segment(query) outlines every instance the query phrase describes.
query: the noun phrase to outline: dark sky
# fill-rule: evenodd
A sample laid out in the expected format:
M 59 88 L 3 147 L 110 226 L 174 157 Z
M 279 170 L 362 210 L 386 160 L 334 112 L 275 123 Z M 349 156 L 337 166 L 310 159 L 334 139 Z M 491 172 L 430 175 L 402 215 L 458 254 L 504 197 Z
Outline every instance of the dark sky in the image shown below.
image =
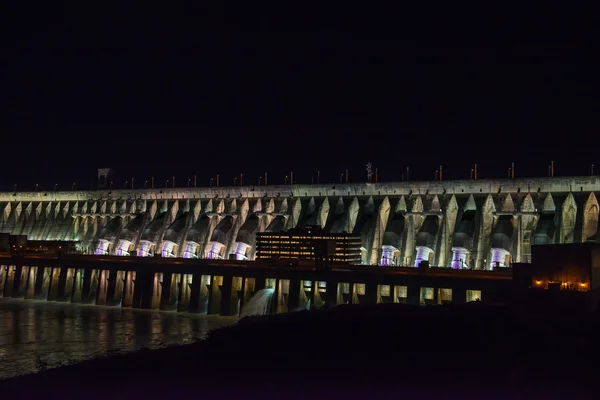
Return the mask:
M 516 162 L 517 176 L 545 176 L 549 162 L 555 159 L 557 175 L 587 175 L 594 161 L 600 170 L 597 31 L 592 30 L 591 13 L 554 9 L 442 9 L 427 2 L 423 9 L 361 7 L 296 8 L 283 1 L 279 8 L 251 5 L 208 9 L 185 6 L 99 8 L 27 9 L 4 12 L 0 81 L 2 149 L 0 182 L 4 188 L 31 188 L 34 184 L 89 187 L 99 167 L 114 167 L 119 185 L 133 176 L 140 185 L 153 174 L 160 183 L 174 175 L 181 186 L 195 174 L 202 185 L 219 172 L 222 185 L 231 183 L 234 175 L 244 173 L 245 183 L 256 183 L 256 177 L 268 170 L 270 183 L 283 183 L 283 176 L 293 169 L 296 182 L 308 182 L 321 169 L 321 181 L 334 181 L 348 167 L 351 181 L 365 180 L 365 164 L 371 160 L 383 180 L 400 180 L 405 166 L 411 165 L 411 179 L 432 179 L 439 164 L 444 164 L 444 179 L 468 178 L 471 166 L 478 162 L 481 177 L 505 177 L 511 162 Z

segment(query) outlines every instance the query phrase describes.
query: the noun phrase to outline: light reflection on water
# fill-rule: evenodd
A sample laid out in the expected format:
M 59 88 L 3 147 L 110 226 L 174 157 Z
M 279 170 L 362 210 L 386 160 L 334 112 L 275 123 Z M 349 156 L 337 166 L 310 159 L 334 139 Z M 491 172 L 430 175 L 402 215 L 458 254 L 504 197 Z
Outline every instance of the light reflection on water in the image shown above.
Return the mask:
M 129 352 L 145 348 L 157 348 L 172 344 L 184 344 L 205 337 L 209 330 L 235 323 L 238 317 L 209 316 L 164 312 L 154 312 L 139 310 L 35 301 L 0 299 L 0 378 L 35 372 L 44 367 L 51 368 L 115 351 L 120 352 Z

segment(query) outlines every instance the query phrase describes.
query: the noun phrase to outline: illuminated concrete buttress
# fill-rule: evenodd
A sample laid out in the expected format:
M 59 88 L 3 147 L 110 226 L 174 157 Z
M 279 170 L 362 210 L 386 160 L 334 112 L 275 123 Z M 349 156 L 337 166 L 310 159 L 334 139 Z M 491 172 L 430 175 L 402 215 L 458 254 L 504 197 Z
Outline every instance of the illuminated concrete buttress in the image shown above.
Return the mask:
M 472 268 L 489 268 L 504 255 L 504 263 L 529 261 L 530 249 L 533 244 L 597 241 L 599 177 L 586 177 L 414 182 L 267 186 L 79 191 L 0 192 L 0 232 L 27 236 L 33 240 L 62 240 L 79 242 L 78 246 L 89 254 L 97 252 L 118 255 L 152 255 L 167 250 L 169 256 L 186 256 L 206 257 L 212 247 L 211 238 L 214 230 L 227 216 L 231 216 L 231 230 L 219 236 L 225 249 L 222 256 L 239 253 L 239 242 L 236 234 L 251 214 L 259 217 L 259 227 L 243 240 L 251 241 L 256 231 L 270 229 L 287 229 L 307 223 L 320 224 L 335 232 L 340 230 L 362 234 L 365 264 L 380 265 L 385 254 L 393 253 L 398 265 L 414 265 L 418 254 L 433 253 L 432 266 L 456 267 L 461 259 L 474 260 Z M 417 246 L 417 239 L 422 225 L 435 208 L 439 208 L 439 231 L 429 230 L 430 246 Z M 240 209 L 246 201 L 251 209 L 240 219 Z M 391 233 L 397 245 L 384 243 Z M 474 209 L 464 210 L 466 203 L 478 203 Z M 396 209 L 402 209 L 402 203 L 410 204 L 400 215 Z M 234 202 L 237 210 L 232 213 L 230 207 Z M 417 247 L 427 247 L 432 251 L 418 250 Z M 456 239 L 468 244 L 457 246 Z M 254 206 L 261 202 L 260 212 Z M 392 221 L 397 227 L 390 228 Z

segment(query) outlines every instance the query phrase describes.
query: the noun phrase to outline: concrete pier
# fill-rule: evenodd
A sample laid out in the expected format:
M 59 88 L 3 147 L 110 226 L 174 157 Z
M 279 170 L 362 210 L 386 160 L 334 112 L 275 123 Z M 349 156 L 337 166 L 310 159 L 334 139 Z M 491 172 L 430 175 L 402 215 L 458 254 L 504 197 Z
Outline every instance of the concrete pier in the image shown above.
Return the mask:
M 305 267 L 273 266 L 249 261 L 197 260 L 160 259 L 86 256 L 63 256 L 50 258 L 34 257 L 0 258 L 0 296 L 7 297 L 97 305 L 230 316 L 239 315 L 255 293 L 263 289 L 273 289 L 270 307 L 271 313 L 282 313 L 303 309 L 315 309 L 343 304 L 403 303 L 409 304 L 434 305 L 472 301 L 490 296 L 495 298 L 512 295 L 512 277 L 510 269 L 495 271 L 457 270 L 442 268 L 428 268 L 368 267 L 341 265 L 325 271 Z

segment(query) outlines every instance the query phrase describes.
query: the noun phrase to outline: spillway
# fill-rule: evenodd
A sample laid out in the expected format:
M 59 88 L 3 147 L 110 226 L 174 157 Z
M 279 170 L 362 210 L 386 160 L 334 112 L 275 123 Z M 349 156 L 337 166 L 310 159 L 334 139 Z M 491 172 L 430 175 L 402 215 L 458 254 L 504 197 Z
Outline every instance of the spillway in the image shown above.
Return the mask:
M 0 232 L 28 236 L 31 240 L 76 241 L 81 252 L 88 254 L 149 257 L 153 256 L 253 260 L 255 255 L 255 235 L 259 232 L 285 230 L 307 224 L 320 225 L 328 232 L 349 232 L 360 234 L 362 239 L 362 265 L 414 266 L 424 260 L 437 267 L 487 269 L 509 266 L 512 262 L 529 262 L 532 244 L 592 242 L 598 241 L 598 205 L 596 192 L 600 194 L 600 177 L 585 177 L 450 181 L 299 185 L 119 190 L 24 192 L 0 192 Z

